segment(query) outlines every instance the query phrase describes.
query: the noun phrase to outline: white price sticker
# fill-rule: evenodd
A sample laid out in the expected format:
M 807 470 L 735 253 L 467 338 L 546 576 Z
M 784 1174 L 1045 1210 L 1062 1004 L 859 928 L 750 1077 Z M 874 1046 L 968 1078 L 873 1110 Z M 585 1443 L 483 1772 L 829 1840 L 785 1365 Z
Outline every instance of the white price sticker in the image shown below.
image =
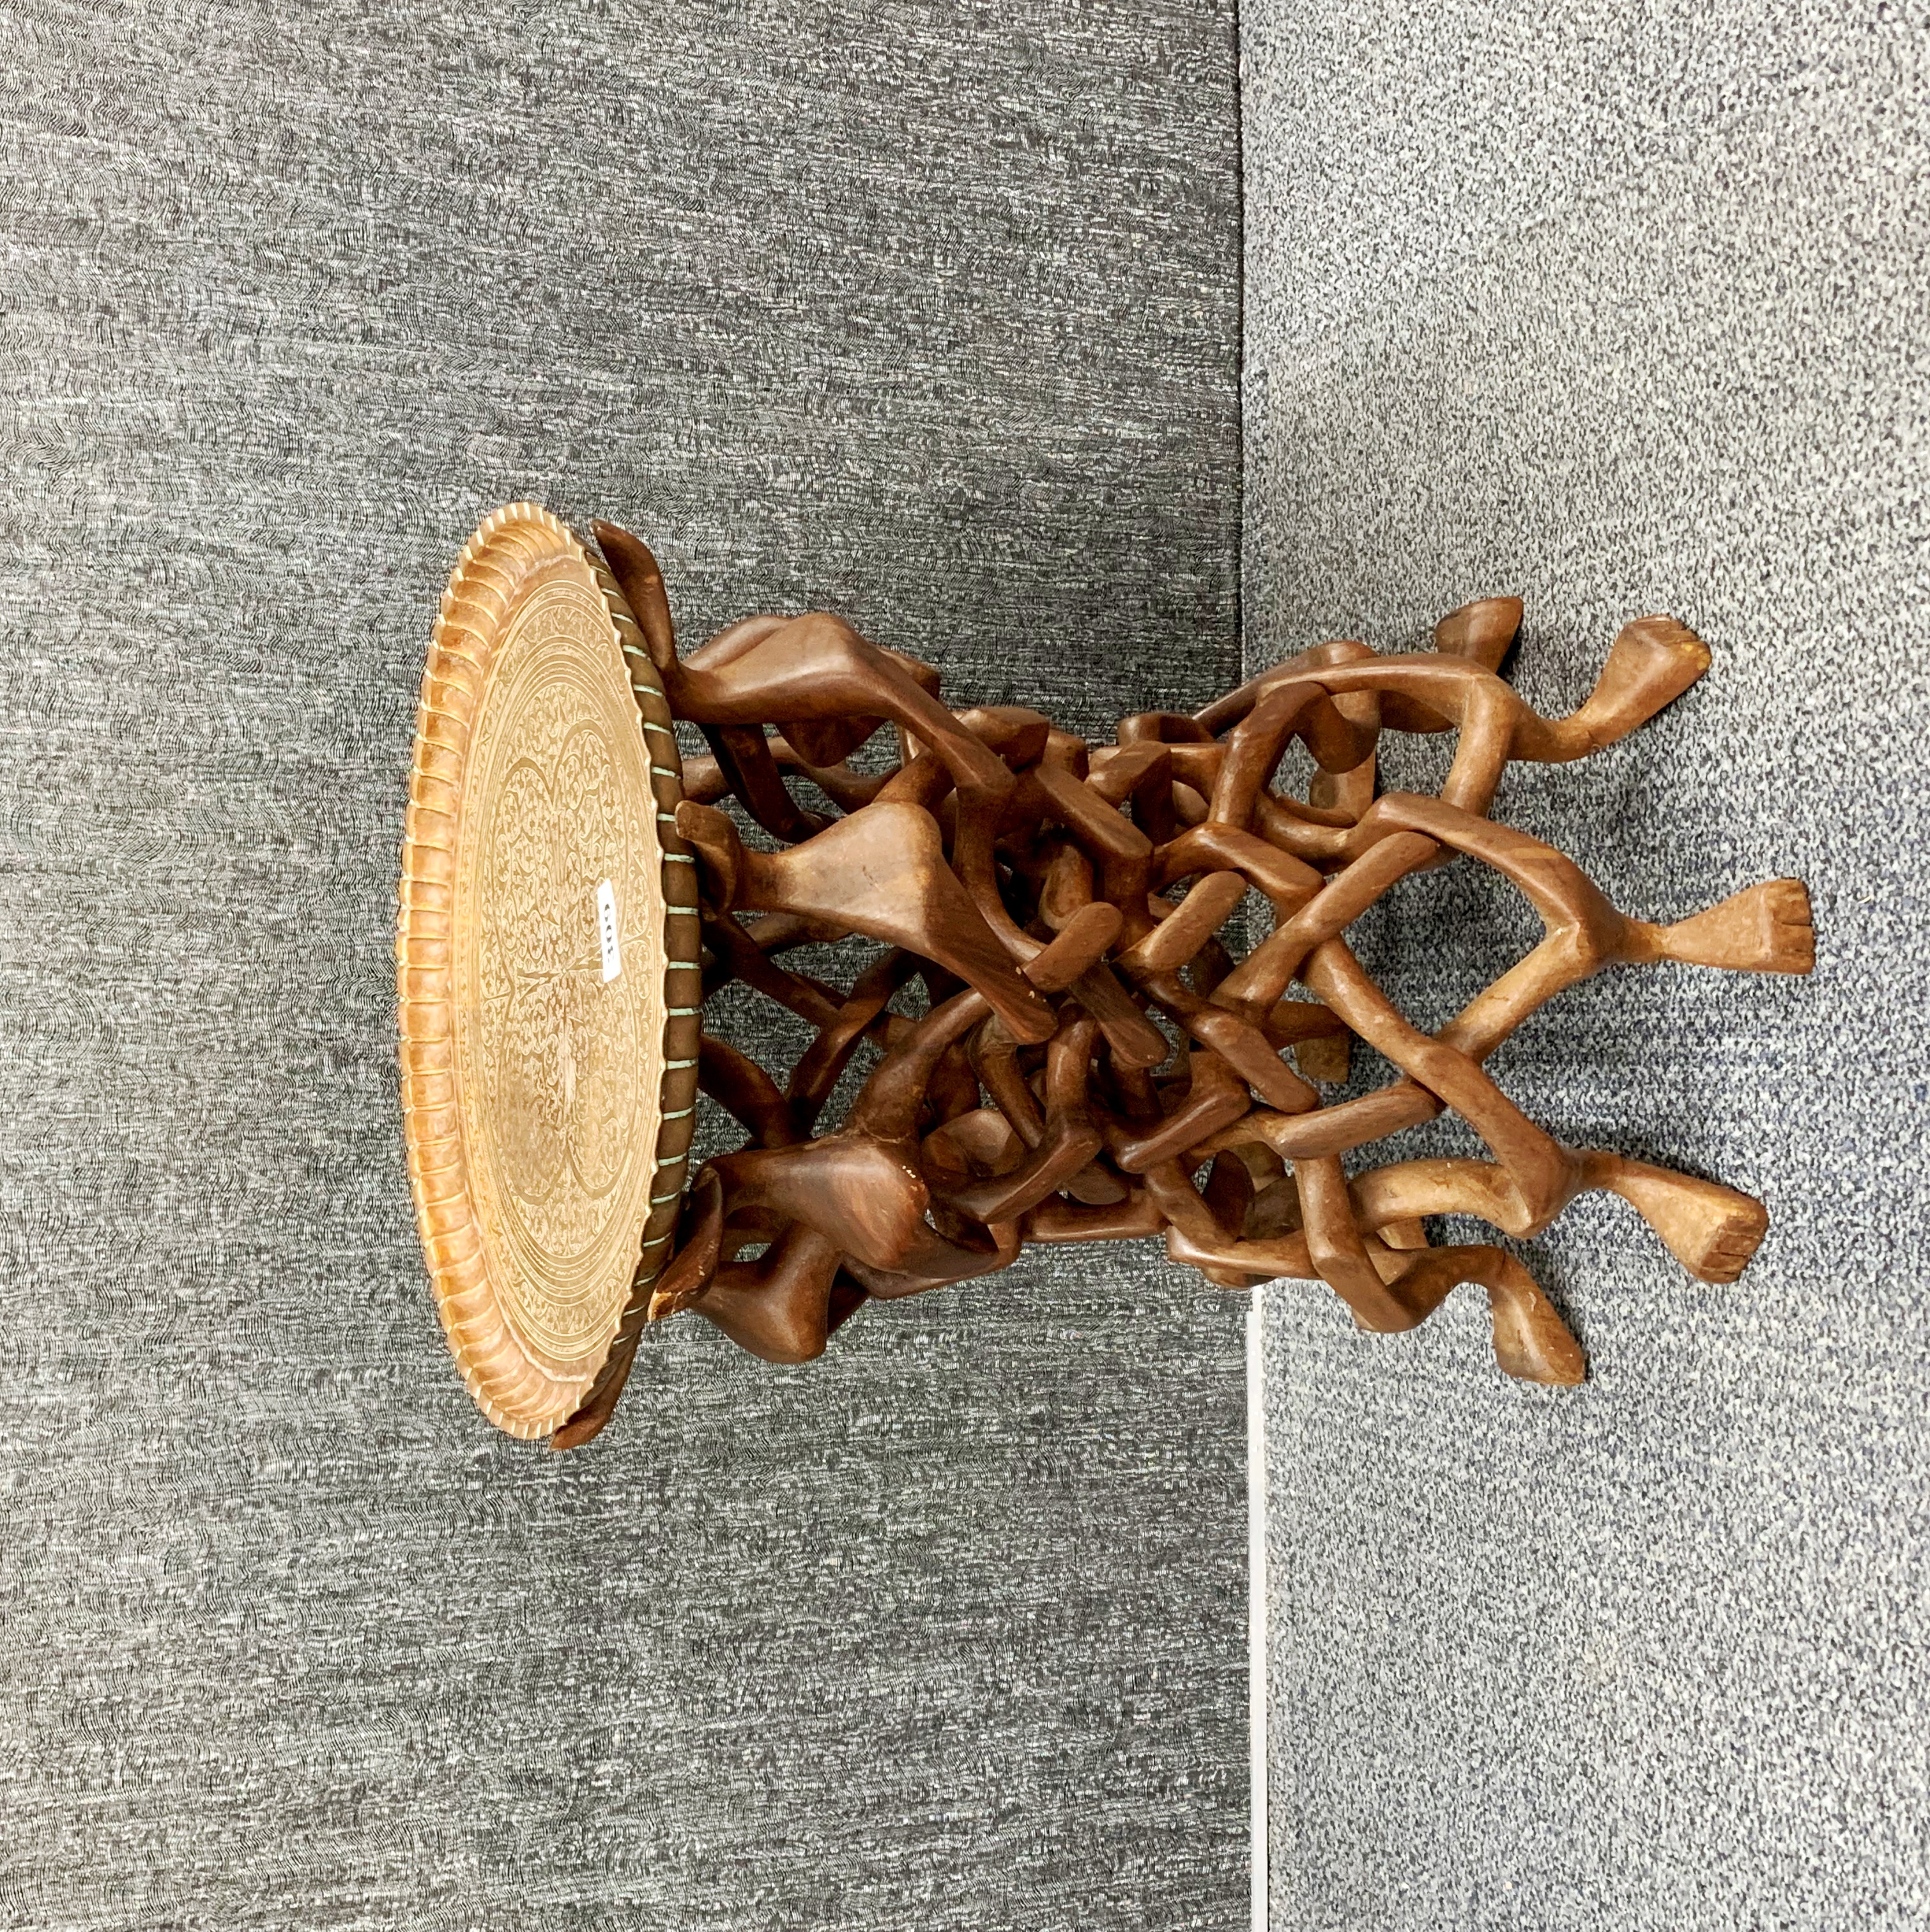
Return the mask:
M 606 984 L 617 977 L 622 970 L 617 901 L 612 882 L 606 879 L 599 884 L 596 892 L 599 935 L 601 949 L 602 980 Z

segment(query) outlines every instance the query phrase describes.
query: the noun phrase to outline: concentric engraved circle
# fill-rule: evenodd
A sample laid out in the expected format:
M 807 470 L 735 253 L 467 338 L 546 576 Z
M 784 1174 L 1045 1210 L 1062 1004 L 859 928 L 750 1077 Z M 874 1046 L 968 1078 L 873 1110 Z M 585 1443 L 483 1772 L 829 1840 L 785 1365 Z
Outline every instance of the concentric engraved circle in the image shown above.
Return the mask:
M 648 1282 L 665 1256 L 681 1182 L 694 1061 L 686 1046 L 695 993 L 668 982 L 695 970 L 696 923 L 666 897 L 665 871 L 680 861 L 668 827 L 681 782 L 662 692 L 620 595 L 560 523 L 533 506 L 513 506 L 488 519 L 464 550 L 446 593 L 424 682 L 404 860 L 398 946 L 407 1143 L 422 1234 L 452 1348 L 485 1413 L 513 1434 L 546 1433 L 570 1417 L 612 1361 L 613 1344 L 633 1343 Z

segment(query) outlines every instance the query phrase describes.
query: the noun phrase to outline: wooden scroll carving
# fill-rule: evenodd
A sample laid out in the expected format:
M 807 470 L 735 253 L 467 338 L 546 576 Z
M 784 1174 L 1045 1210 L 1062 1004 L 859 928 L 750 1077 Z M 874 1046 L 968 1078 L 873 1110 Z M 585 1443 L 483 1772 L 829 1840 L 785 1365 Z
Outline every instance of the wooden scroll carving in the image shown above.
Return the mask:
M 911 1295 L 1006 1268 L 1026 1244 L 1160 1237 L 1170 1258 L 1235 1289 L 1280 1276 L 1325 1282 L 1373 1332 L 1415 1328 L 1460 1283 L 1485 1290 L 1500 1369 L 1543 1384 L 1581 1381 L 1584 1358 L 1562 1317 L 1512 1252 L 1496 1244 L 1431 1246 L 1427 1216 L 1471 1216 L 1514 1238 L 1535 1235 L 1584 1190 L 1620 1195 L 1697 1278 L 1733 1280 L 1765 1232 L 1764 1208 L 1729 1187 L 1556 1139 L 1522 1113 L 1485 1070 L 1494 1049 L 1561 990 L 1609 965 L 1670 960 L 1752 972 L 1807 973 L 1814 944 L 1805 886 L 1778 878 L 1669 926 L 1624 916 L 1561 852 L 1488 816 L 1508 761 L 1566 762 L 1616 742 L 1689 687 L 1710 662 L 1703 643 L 1671 618 L 1644 617 L 1622 631 L 1589 699 L 1570 717 L 1541 718 L 1498 674 L 1522 619 L 1517 599 L 1485 598 L 1441 620 L 1431 653 L 1384 656 L 1356 642 L 1329 643 L 1278 665 L 1193 716 L 1148 712 L 1124 718 L 1112 744 L 1086 744 L 1024 708 L 948 709 L 935 669 L 868 641 L 833 615 L 749 617 L 680 658 L 660 572 L 642 542 L 599 524 L 602 554 L 671 713 L 702 730 L 711 755 L 686 760 L 665 849 L 696 860 L 704 995 L 737 979 L 807 1022 L 815 1037 L 782 1082 L 722 1038 L 701 1037 L 698 1082 L 744 1129 L 743 1147 L 689 1174 L 674 1240 L 645 1257 L 634 1305 L 586 1400 L 554 1436 L 559 1448 L 588 1441 L 614 1412 L 642 1324 L 691 1309 L 767 1361 L 806 1362 L 869 1300 Z M 1546 928 L 1541 941 L 1431 1036 L 1406 1020 L 1348 946 L 1348 926 L 1408 875 L 1460 857 L 1495 868 L 1520 888 Z M 1376 746 L 1385 732 L 1456 734 L 1451 770 L 1437 796 L 1378 790 Z M 1469 1124 L 1488 1156 L 1361 1164 L 1349 1156 L 1449 1108 Z M 791 950 L 857 934 L 889 948 L 845 990 L 785 965 Z M 1344 1080 L 1353 1039 L 1370 1042 L 1397 1076 L 1360 1098 L 1324 1102 L 1320 1085 Z M 842 1122 L 820 1113 L 863 1042 L 882 1054 Z M 1277 768 L 1297 738 L 1318 770 L 1304 798 L 1277 788 Z M 1230 922 L 1255 894 L 1271 927 L 1241 958 Z M 861 775 L 851 757 L 881 731 L 896 738 L 890 769 Z M 781 849 L 753 850 L 721 804 L 728 798 Z

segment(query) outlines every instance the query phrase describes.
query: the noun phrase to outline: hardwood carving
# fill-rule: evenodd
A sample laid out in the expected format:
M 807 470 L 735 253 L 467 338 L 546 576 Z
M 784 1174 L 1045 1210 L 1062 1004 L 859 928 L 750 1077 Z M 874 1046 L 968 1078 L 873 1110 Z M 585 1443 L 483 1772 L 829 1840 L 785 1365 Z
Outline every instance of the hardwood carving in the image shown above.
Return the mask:
M 808 1361 L 867 1300 L 913 1294 L 1005 1268 L 1027 1244 L 1160 1237 L 1169 1257 L 1232 1289 L 1283 1276 L 1325 1283 L 1372 1332 L 1413 1328 L 1461 1283 L 1485 1291 L 1501 1370 L 1544 1384 L 1582 1380 L 1581 1350 L 1520 1262 L 1499 1245 L 1431 1246 L 1427 1216 L 1469 1215 L 1517 1238 L 1539 1232 L 1580 1191 L 1619 1194 L 1697 1278 L 1733 1280 L 1766 1227 L 1762 1205 L 1727 1186 L 1554 1139 L 1503 1094 L 1484 1062 L 1543 1004 L 1605 966 L 1670 960 L 1752 972 L 1807 973 L 1814 946 L 1805 888 L 1774 879 L 1668 926 L 1623 916 L 1560 851 L 1487 815 L 1509 761 L 1566 762 L 1616 742 L 1690 686 L 1710 662 L 1700 639 L 1661 616 L 1625 627 L 1589 698 L 1569 718 L 1539 717 L 1499 674 L 1522 620 L 1517 599 L 1484 598 L 1442 619 L 1431 652 L 1396 657 L 1331 642 L 1277 666 L 1192 717 L 1145 712 L 1091 746 L 1024 708 L 948 709 L 935 671 L 824 614 L 746 618 L 680 658 L 660 571 L 638 538 L 599 523 L 598 565 L 545 513 L 519 505 L 485 524 L 452 578 L 424 686 L 398 940 L 411 1175 L 452 1347 L 492 1420 L 575 1447 L 608 1421 L 644 1323 L 691 1310 L 768 1361 Z M 1463 858 L 1494 868 L 1518 886 L 1546 928 L 1542 940 L 1431 1036 L 1406 1020 L 1348 947 L 1346 928 L 1410 874 Z M 734 979 L 801 1016 L 815 1037 L 782 1082 L 699 1024 L 701 996 Z M 1385 732 L 1456 734 L 1449 775 L 1433 797 L 1379 790 L 1376 748 Z M 1489 1157 L 1347 1164 L 1343 1158 L 1449 1108 L 1473 1127 Z M 621 875 L 625 994 L 598 982 L 584 891 Z M 842 990 L 785 964 L 799 945 L 858 934 L 888 949 Z M 743 1126 L 744 1145 L 686 1175 L 691 1079 Z M 1397 1075 L 1364 1096 L 1328 1101 L 1359 1038 Z M 867 1042 L 880 1055 L 842 1123 L 819 1118 L 840 1077 Z M 1280 789 L 1277 768 L 1295 740 L 1316 768 L 1304 797 Z M 1241 957 L 1235 916 L 1254 902 L 1271 928 Z M 680 764 L 671 718 L 699 728 L 710 754 Z M 882 731 L 894 746 L 887 769 L 860 771 L 849 760 Z M 641 728 L 626 744 L 608 706 L 612 691 L 640 707 Z

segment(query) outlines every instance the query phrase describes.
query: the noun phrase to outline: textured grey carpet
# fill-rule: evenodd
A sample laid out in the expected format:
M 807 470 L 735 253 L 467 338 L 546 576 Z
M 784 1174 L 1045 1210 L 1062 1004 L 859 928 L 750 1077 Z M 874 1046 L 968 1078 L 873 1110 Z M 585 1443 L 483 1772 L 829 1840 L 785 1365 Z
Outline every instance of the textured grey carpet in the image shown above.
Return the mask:
M 660 1336 L 609 1437 L 580 1457 L 551 1460 L 488 1432 L 446 1362 L 413 1244 L 391 1051 L 392 882 L 419 665 L 443 574 L 479 514 L 518 496 L 627 520 L 659 544 L 688 633 L 764 605 L 830 604 L 945 667 L 958 693 L 1037 700 L 1088 728 L 1148 701 L 1199 703 L 1235 674 L 1237 194 L 1231 7 L 1120 0 L 1075 9 L 838 4 L 92 7 L 29 0 L 8 13 L 0 122 L 0 1922 L 26 1927 L 1226 1927 L 1244 1909 L 1245 1815 L 1240 1310 L 1131 1250 L 1061 1261 L 863 1318 L 809 1371 L 764 1369 L 692 1322 Z
M 1712 1174 L 1766 1197 L 1775 1224 L 1737 1287 L 1693 1283 L 1622 1205 L 1589 1199 L 1528 1252 L 1591 1350 L 1595 1379 L 1572 1394 L 1523 1390 L 1494 1371 L 1469 1291 L 1418 1336 L 1356 1337 L 1331 1298 L 1283 1286 L 1271 1292 L 1274 1924 L 1286 1932 L 1916 1927 L 1930 1921 L 1929 1310 L 1925 1295 L 1927 687 L 1930 88 L 1921 8 L 1298 4 L 1251 0 L 1244 13 L 1249 357 L 1247 597 L 1256 662 L 1325 634 L 1413 644 L 1440 610 L 1493 590 L 1528 598 L 1518 682 L 1547 709 L 1578 700 L 1624 618 L 1669 609 L 1710 640 L 1715 665 L 1700 687 L 1623 746 L 1580 765 L 1512 774 L 1501 813 L 1565 846 L 1631 911 L 1678 917 L 1764 875 L 1803 874 L 1814 892 L 1821 964 L 1806 983 L 1667 968 L 1596 981 L 1542 1016 L 1498 1064 L 1504 1086 L 1560 1133 Z M 1460 869 L 1407 887 L 1402 904 L 1466 922 L 1445 941 L 1382 921 L 1370 953 L 1424 1019 L 1437 1022 L 1532 926 L 1497 881 Z

